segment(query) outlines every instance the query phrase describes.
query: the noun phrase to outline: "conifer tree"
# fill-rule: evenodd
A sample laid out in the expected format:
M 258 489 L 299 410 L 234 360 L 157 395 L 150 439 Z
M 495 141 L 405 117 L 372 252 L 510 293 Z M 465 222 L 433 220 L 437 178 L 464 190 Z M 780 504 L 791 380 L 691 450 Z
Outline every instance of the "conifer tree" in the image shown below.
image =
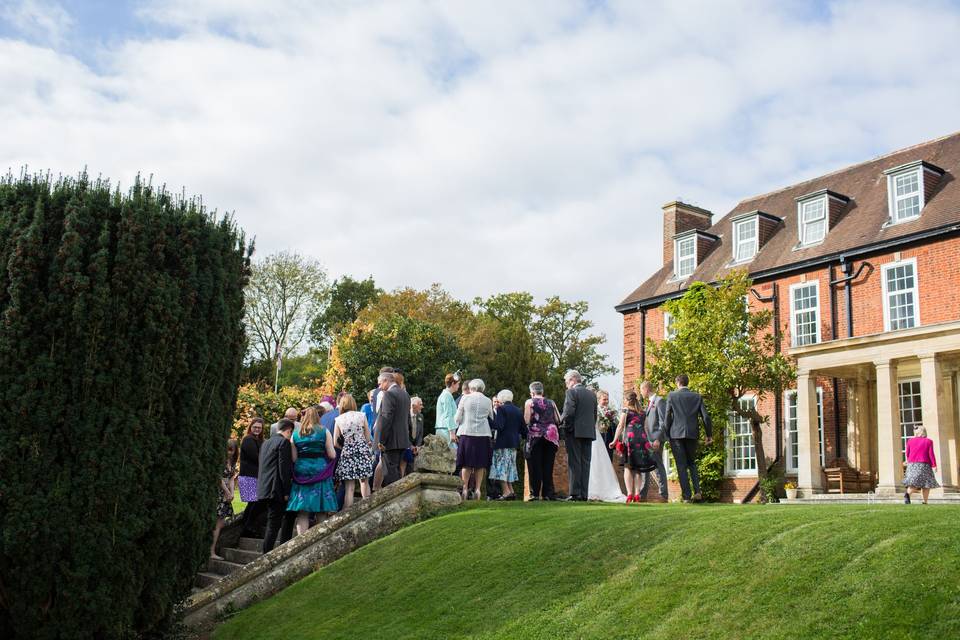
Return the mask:
M 172 621 L 173 605 L 184 597 L 207 554 L 217 498 L 217 485 L 236 396 L 236 385 L 244 351 L 243 290 L 249 275 L 250 247 L 232 220 L 209 213 L 197 201 L 178 198 L 139 181 L 125 194 L 83 174 L 74 180 L 25 175 L 0 179 L 0 470 L 0 637 L 71 638 L 97 637 L 114 638 L 162 633 Z

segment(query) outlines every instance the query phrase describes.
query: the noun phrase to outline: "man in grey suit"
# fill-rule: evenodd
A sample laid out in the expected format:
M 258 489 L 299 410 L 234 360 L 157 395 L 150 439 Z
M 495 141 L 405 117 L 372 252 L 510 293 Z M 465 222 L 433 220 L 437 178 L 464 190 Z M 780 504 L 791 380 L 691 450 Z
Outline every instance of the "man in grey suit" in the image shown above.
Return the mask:
M 588 497 L 588 489 L 593 441 L 596 435 L 597 396 L 583 385 L 582 376 L 575 370 L 568 370 L 564 377 L 567 390 L 562 414 L 560 419 L 565 428 L 565 442 L 568 459 L 569 501 L 586 501 Z
M 653 457 L 657 466 L 655 470 L 661 499 L 667 502 L 668 496 L 667 476 L 663 458 L 663 446 L 667 439 L 665 428 L 666 408 L 667 404 L 664 398 L 654 393 L 653 383 L 645 379 L 640 386 L 641 395 L 646 401 L 645 410 L 646 414 L 644 426 L 647 436 L 653 447 Z M 642 500 L 646 500 L 650 484 L 650 471 L 644 473 L 642 487 L 639 494 Z
M 690 484 L 691 480 L 693 487 L 693 501 L 702 502 L 696 458 L 697 447 L 699 438 L 699 425 L 698 418 L 702 419 L 706 436 L 705 441 L 708 445 L 712 443 L 712 425 L 701 395 L 688 389 L 689 380 L 687 375 L 681 374 L 675 379 L 678 389 L 670 393 L 667 398 L 666 417 L 666 427 L 677 469 L 683 500 L 691 501 Z M 686 475 L 689 468 L 690 481 Z
M 393 373 L 383 372 L 378 379 L 382 399 L 376 423 L 377 443 L 385 466 L 383 486 L 387 486 L 400 478 L 400 462 L 404 451 L 411 447 L 409 426 L 411 398 L 404 389 L 397 384 Z

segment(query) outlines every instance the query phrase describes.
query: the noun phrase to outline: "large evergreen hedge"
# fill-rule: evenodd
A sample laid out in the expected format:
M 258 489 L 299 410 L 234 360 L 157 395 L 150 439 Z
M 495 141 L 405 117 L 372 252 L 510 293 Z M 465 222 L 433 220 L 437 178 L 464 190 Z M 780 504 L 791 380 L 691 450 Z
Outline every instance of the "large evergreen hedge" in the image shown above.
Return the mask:
M 152 636 L 170 625 L 174 604 L 189 592 L 191 581 L 206 557 L 215 515 L 218 476 L 233 412 L 244 344 L 242 291 L 248 277 L 250 248 L 233 221 L 207 213 L 197 201 L 176 197 L 138 181 L 126 195 L 100 180 L 8 175 L 0 181 L 0 637 L 63 638 Z

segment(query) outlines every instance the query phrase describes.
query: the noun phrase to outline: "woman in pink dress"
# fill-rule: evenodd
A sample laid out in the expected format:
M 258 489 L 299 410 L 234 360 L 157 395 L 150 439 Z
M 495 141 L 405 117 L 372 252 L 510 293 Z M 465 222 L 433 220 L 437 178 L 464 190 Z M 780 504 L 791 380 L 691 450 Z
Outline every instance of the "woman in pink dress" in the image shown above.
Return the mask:
M 917 426 L 914 430 L 914 437 L 907 440 L 906 447 L 906 470 L 903 483 L 906 488 L 904 499 L 905 504 L 911 504 L 910 494 L 917 489 L 922 491 L 923 504 L 927 504 L 930 489 L 940 487 L 933 472 L 937 465 L 932 440 L 926 437 L 926 432 L 924 426 Z

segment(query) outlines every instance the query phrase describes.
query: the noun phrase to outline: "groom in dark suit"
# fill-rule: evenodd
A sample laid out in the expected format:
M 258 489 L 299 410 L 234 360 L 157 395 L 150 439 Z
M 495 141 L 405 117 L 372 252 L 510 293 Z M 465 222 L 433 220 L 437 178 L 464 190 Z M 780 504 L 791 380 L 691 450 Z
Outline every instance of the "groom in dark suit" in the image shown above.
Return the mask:
M 565 442 L 568 459 L 569 501 L 587 501 L 589 480 L 592 452 L 592 444 L 596 436 L 597 399 L 595 394 L 584 386 L 581 375 L 575 370 L 568 370 L 564 377 L 567 388 L 563 410 L 560 420 L 565 429 Z
M 379 448 L 382 453 L 385 468 L 383 486 L 387 486 L 400 478 L 400 461 L 405 450 L 411 447 L 409 426 L 411 399 L 408 393 L 396 383 L 394 374 L 390 372 L 380 373 L 378 381 L 382 394 L 381 404 L 375 427 L 377 434 Z
M 691 501 L 690 481 L 693 485 L 693 502 L 702 502 L 696 458 L 699 435 L 699 419 L 702 419 L 706 436 L 705 441 L 708 445 L 712 443 L 712 427 L 710 417 L 706 409 L 701 395 L 687 388 L 689 380 L 687 375 L 681 374 L 675 379 L 678 389 L 670 393 L 667 398 L 666 419 L 666 426 L 671 445 L 671 450 L 677 465 L 677 471 L 684 501 Z M 687 473 L 688 468 L 690 477 L 688 482 Z

